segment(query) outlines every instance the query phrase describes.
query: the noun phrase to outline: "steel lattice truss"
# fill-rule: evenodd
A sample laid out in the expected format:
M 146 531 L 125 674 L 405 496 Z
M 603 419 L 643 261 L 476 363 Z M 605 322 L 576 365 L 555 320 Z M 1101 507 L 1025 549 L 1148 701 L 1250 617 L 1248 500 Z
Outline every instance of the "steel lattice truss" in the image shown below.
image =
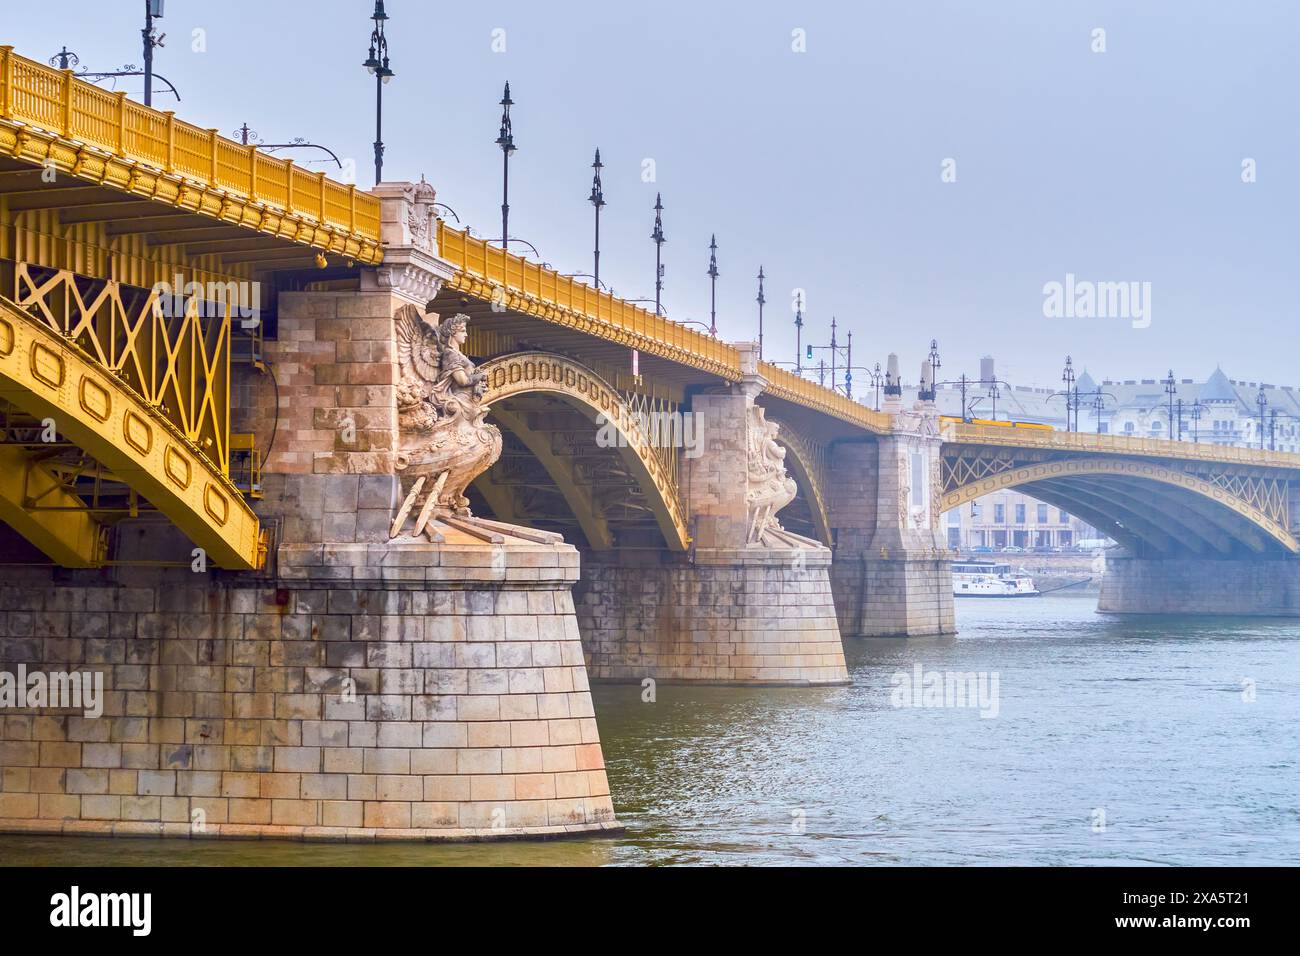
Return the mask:
M 1107 494 L 1114 499 L 1116 519 L 1128 509 L 1130 526 L 1141 520 L 1133 515 L 1134 487 L 1145 487 L 1151 496 L 1163 496 L 1165 507 L 1177 498 L 1191 525 L 1203 518 L 1213 530 L 1237 534 L 1242 541 L 1260 543 L 1260 529 L 1293 554 L 1298 546 L 1290 525 L 1289 488 L 1294 472 L 1223 462 L 1169 458 L 1140 458 L 1132 455 L 1086 454 L 1053 451 L 1041 448 L 951 443 L 943 446 L 940 470 L 940 491 L 945 509 L 993 492 L 1019 487 L 1032 496 L 1040 486 L 1045 499 L 1052 498 L 1068 486 L 1079 489 L 1098 511 L 1093 516 L 1105 518 Z

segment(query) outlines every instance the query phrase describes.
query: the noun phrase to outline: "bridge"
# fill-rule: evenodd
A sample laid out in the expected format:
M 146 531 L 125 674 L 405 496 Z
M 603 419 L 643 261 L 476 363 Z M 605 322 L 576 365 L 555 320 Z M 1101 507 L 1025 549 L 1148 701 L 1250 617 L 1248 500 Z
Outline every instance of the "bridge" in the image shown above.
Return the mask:
M 842 638 L 953 632 L 950 554 L 939 534 L 941 512 L 1011 486 L 1087 520 L 1121 544 L 1100 599 L 1106 610 L 1297 614 L 1297 454 L 942 421 L 932 401 L 905 407 L 895 392 L 879 412 L 763 360 L 754 344 L 723 342 L 453 228 L 437 217 L 430 183 L 383 183 L 368 191 L 334 181 L 0 48 L 0 500 L 4 668 L 108 672 L 107 721 L 34 708 L 3 721 L 0 828 L 60 832 L 432 839 L 570 832 L 615 826 L 587 680 L 829 685 L 847 682 Z M 451 465 L 413 481 L 412 430 L 411 363 L 444 361 L 448 347 L 478 369 L 436 387 L 463 391 L 466 428 L 486 442 L 480 469 L 465 472 L 464 505 L 449 497 Z

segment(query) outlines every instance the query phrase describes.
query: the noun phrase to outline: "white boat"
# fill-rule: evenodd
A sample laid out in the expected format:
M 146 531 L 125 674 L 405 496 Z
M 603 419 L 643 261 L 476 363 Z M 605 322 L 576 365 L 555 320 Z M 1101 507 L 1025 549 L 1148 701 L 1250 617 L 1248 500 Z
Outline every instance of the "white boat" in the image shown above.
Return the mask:
M 1009 564 L 990 561 L 960 561 L 952 564 L 954 596 L 969 597 L 1023 597 L 1040 595 L 1031 576 L 1023 567 L 1013 570 Z

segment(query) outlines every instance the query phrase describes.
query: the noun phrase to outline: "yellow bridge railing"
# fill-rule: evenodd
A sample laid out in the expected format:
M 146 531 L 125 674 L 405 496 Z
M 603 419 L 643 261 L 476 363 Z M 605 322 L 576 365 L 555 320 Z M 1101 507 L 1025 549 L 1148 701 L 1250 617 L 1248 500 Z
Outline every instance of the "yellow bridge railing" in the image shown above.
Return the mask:
M 725 343 L 566 276 L 438 221 L 438 247 L 440 255 L 460 270 L 473 273 L 541 305 L 557 307 L 585 320 L 595 327 L 583 329 L 599 335 L 601 326 L 610 333 L 626 337 L 630 346 L 671 358 L 693 358 L 692 364 L 728 378 L 737 379 L 740 375 L 739 353 Z
M 494 295 L 492 288 L 476 290 L 470 276 L 476 276 L 516 297 L 517 301 L 502 303 L 529 314 L 735 381 L 742 377 L 740 352 L 731 345 L 531 261 L 439 221 L 437 235 L 439 254 L 461 273 L 457 281 L 465 292 Z M 873 431 L 888 431 L 889 417 L 768 363 L 761 363 L 760 373 L 769 380 L 769 394 L 828 414 Z
M 1300 468 L 1300 454 L 1258 449 L 1122 435 L 1070 432 L 1042 429 L 1021 429 L 1007 426 L 948 423 L 942 429 L 943 441 L 953 443 L 1010 446 L 1185 460 L 1193 460 L 1292 469 Z
M 107 91 L 76 77 L 71 70 L 58 70 L 14 54 L 12 46 L 0 46 L 0 119 L 27 124 L 98 149 L 113 156 L 152 167 L 318 223 L 378 241 L 380 226 L 380 204 L 378 198 L 299 167 L 290 160 L 275 158 L 250 145 L 244 145 L 175 118 L 173 112 L 156 110 L 128 100 L 124 93 Z
M 861 426 L 873 432 L 882 433 L 891 431 L 891 418 L 889 414 L 868 408 L 840 393 L 826 388 L 764 361 L 760 366 L 760 372 L 769 382 L 767 393 Z

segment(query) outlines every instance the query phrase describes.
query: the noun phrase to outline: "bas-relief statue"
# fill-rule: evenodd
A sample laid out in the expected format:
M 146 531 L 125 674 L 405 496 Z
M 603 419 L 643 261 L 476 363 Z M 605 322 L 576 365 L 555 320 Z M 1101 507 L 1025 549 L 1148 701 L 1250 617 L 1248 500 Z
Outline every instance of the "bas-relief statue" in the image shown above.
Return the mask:
M 748 457 L 748 483 L 746 497 L 748 508 L 748 543 L 760 543 L 766 534 L 784 530 L 775 516 L 780 510 L 793 501 L 797 493 L 797 484 L 787 474 L 785 466 L 785 450 L 775 441 L 780 425 L 766 421 L 764 408 L 753 405 L 749 410 L 749 419 L 747 433 Z
M 397 538 L 409 514 L 420 504 L 414 535 L 422 534 L 432 517 L 449 516 L 465 519 L 472 518 L 464 492 L 468 485 L 499 458 L 503 446 L 499 429 L 483 420 L 488 408 L 483 402 L 486 380 L 461 350 L 466 340 L 468 316 L 457 314 L 440 321 L 436 315 L 422 314 L 413 305 L 403 305 L 395 316 L 399 379 L 397 387 L 398 423 L 398 447 L 395 466 L 408 493 L 390 535 Z

